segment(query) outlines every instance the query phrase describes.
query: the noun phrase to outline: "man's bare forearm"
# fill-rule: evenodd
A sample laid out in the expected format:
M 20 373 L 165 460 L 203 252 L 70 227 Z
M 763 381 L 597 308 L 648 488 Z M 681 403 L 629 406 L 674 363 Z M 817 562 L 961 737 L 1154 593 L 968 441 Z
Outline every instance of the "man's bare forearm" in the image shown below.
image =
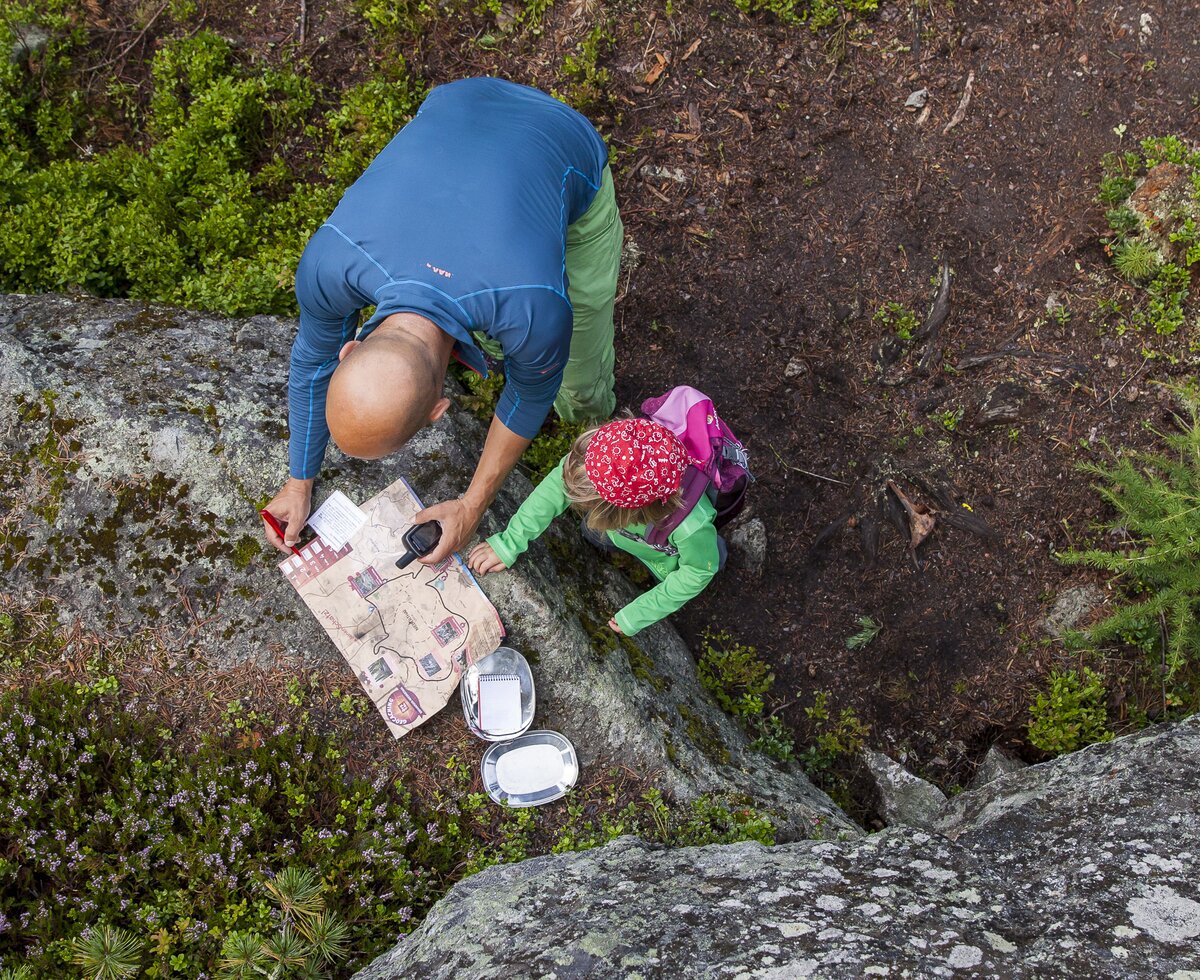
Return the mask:
M 493 500 L 509 474 L 531 441 L 515 434 L 493 416 L 480 459 L 468 489 L 462 496 L 463 501 L 476 514 L 481 516 Z

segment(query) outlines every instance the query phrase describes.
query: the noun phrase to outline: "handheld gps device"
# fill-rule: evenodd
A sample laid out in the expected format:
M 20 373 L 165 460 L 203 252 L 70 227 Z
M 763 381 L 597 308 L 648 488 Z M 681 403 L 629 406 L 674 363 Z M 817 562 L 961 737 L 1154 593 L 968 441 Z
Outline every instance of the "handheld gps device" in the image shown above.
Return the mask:
M 407 551 L 395 563 L 397 568 L 404 569 L 413 561 L 430 553 L 436 546 L 440 540 L 442 532 L 441 524 L 435 520 L 411 526 L 402 536 L 402 541 Z

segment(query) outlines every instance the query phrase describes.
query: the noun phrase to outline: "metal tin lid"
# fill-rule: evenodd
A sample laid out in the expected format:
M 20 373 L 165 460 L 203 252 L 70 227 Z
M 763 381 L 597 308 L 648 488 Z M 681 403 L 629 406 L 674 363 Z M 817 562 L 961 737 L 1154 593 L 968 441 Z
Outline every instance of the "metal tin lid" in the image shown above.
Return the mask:
M 495 742 L 511 739 L 526 732 L 531 726 L 534 716 L 536 703 L 533 677 L 528 662 L 518 651 L 508 647 L 500 647 L 491 654 L 465 669 L 459 687 L 464 716 L 469 729 L 478 737 L 484 740 Z M 518 723 L 503 731 L 491 731 L 484 728 L 480 720 L 480 678 L 486 676 L 501 677 L 506 675 L 516 677 L 520 688 L 520 713 Z
M 485 789 L 495 802 L 516 808 L 538 806 L 558 799 L 574 786 L 579 774 L 578 760 L 572 744 L 561 734 L 546 729 L 525 734 L 515 739 L 490 746 L 484 754 L 481 764 L 481 772 Z

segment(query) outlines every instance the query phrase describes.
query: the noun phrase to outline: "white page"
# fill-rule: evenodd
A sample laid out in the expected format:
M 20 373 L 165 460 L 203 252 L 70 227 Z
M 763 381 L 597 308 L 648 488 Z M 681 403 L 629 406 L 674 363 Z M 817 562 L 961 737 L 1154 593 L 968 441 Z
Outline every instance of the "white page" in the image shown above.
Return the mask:
M 351 536 L 363 526 L 368 516 L 344 494 L 340 491 L 334 491 L 310 517 L 308 524 L 332 550 L 338 551 L 345 545 Z
M 479 727 L 490 734 L 504 734 L 514 732 L 521 726 L 521 711 L 520 682 L 518 677 L 511 675 L 484 675 L 479 676 Z

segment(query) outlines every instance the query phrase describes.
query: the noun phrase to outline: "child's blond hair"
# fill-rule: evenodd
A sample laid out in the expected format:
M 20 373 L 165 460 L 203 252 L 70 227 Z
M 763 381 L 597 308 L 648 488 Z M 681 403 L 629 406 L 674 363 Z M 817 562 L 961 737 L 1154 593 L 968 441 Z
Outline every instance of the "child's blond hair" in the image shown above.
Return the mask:
M 602 498 L 596 490 L 585 470 L 585 453 L 600 425 L 584 431 L 574 442 L 563 465 L 563 478 L 566 495 L 573 510 L 583 516 L 589 528 L 597 532 L 618 531 L 634 525 L 647 525 L 663 521 L 683 505 L 682 493 L 678 489 L 666 500 L 653 502 L 640 508 L 622 508 Z M 632 413 L 627 412 L 621 417 L 633 417 Z

